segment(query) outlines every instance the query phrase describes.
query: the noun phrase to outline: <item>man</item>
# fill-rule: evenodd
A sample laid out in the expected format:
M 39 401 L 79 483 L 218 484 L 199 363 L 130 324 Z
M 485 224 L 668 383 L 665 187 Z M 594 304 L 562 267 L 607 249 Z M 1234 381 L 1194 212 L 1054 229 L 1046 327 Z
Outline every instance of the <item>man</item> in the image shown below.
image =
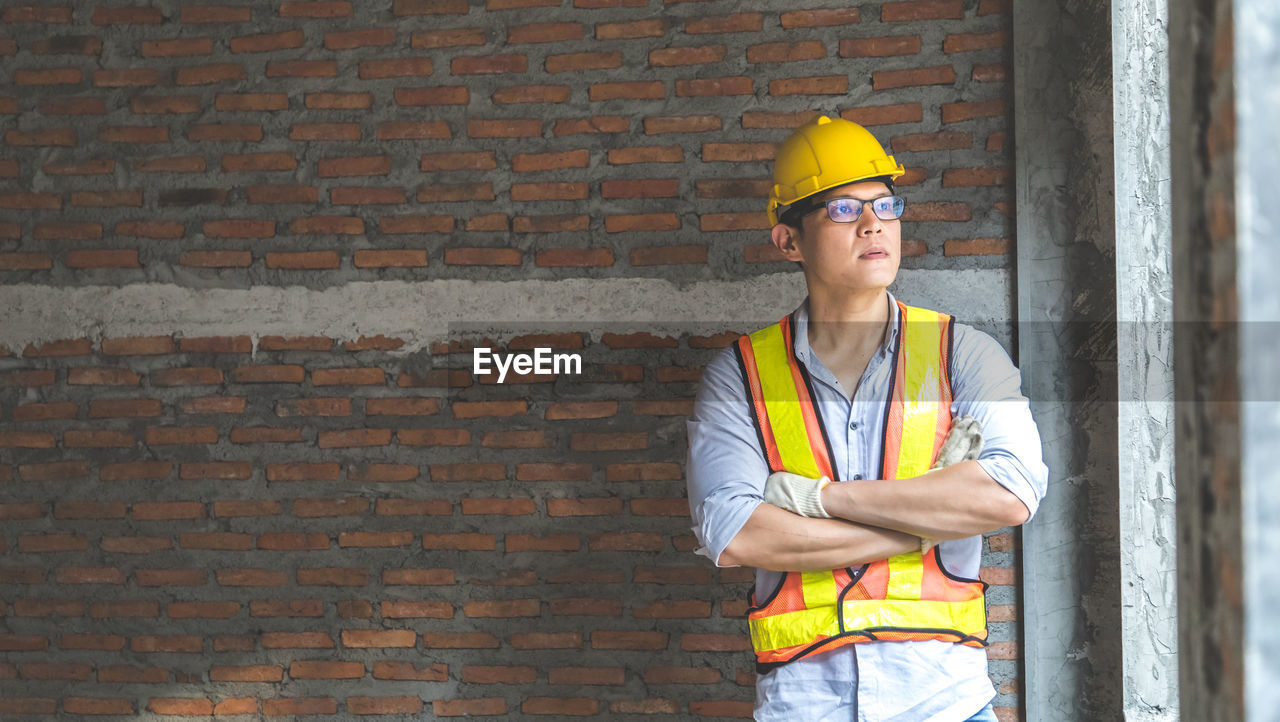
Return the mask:
M 991 337 L 937 312 L 905 305 L 887 290 L 900 268 L 902 197 L 895 195 L 892 181 L 906 172 L 865 129 L 849 121 L 819 117 L 798 129 L 779 149 L 768 208 L 772 241 L 783 257 L 802 265 L 809 297 L 781 322 L 740 339 L 705 367 L 689 426 L 689 503 L 701 553 L 720 565 L 758 568 L 748 623 L 757 662 L 756 718 L 762 720 L 854 720 L 906 722 L 996 720 L 990 704 L 995 693 L 986 671 L 985 584 L 978 580 L 983 533 L 1029 520 L 1045 491 L 1047 479 L 1037 431 L 1012 360 Z M 945 466 L 943 456 L 980 437 L 981 455 Z

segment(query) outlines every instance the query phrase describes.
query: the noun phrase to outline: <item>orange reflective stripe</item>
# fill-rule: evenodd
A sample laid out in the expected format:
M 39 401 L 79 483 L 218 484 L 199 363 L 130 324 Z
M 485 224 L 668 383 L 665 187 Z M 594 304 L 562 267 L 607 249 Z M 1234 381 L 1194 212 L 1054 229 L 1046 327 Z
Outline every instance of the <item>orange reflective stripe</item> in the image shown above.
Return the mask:
M 750 398 L 757 422 L 756 426 L 762 437 L 766 459 L 772 471 L 784 470 L 781 460 L 781 456 L 775 440 L 761 390 L 761 384 L 753 347 L 748 336 L 739 340 L 738 345 L 747 379 Z

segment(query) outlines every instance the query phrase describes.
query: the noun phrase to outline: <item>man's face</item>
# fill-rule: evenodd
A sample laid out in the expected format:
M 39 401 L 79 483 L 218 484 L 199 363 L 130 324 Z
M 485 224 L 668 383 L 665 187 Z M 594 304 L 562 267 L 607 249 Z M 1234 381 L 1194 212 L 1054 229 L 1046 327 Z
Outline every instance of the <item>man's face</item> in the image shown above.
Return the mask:
M 841 223 L 832 221 L 824 208 L 820 207 L 806 215 L 800 221 L 800 232 L 795 242 L 811 282 L 816 280 L 831 286 L 858 289 L 885 288 L 893 282 L 899 269 L 901 248 L 901 224 L 899 220 L 883 221 L 876 216 L 869 205 L 864 205 L 860 216 L 855 222 Z M 815 200 L 820 202 L 841 198 L 868 201 L 891 194 L 889 188 L 880 181 L 864 181 L 833 188 L 818 194 Z

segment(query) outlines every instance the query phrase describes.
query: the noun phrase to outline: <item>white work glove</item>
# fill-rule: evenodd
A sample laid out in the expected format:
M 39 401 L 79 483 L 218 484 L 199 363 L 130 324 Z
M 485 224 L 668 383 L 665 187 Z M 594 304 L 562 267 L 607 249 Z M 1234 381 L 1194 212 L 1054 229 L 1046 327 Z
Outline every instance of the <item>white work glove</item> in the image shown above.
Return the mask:
M 939 469 L 966 460 L 976 460 L 980 454 L 983 446 L 982 428 L 980 422 L 970 416 L 965 416 L 953 421 L 935 462 L 930 469 Z
M 938 469 L 967 460 L 976 460 L 981 452 L 983 444 L 982 428 L 980 422 L 968 415 L 953 421 L 935 462 L 931 469 Z M 937 542 L 921 536 L 921 554 L 927 553 Z
M 767 480 L 765 490 L 765 500 L 769 503 L 802 516 L 812 518 L 833 518 L 824 509 L 821 502 L 821 490 L 832 481 L 825 476 L 815 479 L 784 471 L 779 471 L 770 475 Z

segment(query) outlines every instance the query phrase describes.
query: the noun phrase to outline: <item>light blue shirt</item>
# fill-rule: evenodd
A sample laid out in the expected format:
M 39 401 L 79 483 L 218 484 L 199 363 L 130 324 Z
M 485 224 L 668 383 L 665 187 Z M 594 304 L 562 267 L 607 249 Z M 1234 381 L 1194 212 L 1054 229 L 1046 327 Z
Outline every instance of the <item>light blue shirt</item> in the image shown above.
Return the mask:
M 840 719 L 864 722 L 948 722 L 967 719 L 991 700 L 995 693 L 987 674 L 985 650 L 941 641 L 851 644 L 790 663 L 757 678 L 756 718 L 760 720 Z M 732 347 L 724 349 L 704 368 L 692 415 L 687 422 L 689 500 L 694 532 L 701 546 L 695 551 L 717 563 L 721 554 L 763 499 L 764 484 L 770 472 L 753 426 L 748 397 Z M 1048 471 L 1042 460 L 1040 437 L 1021 387 L 1020 373 L 1002 347 L 989 335 L 957 321 L 954 326 L 952 367 L 953 417 L 971 415 L 982 424 L 985 446 L 977 461 L 990 476 L 1021 500 L 1033 516 L 1046 490 Z M 893 355 L 899 333 L 895 297 L 887 292 L 891 318 L 884 339 L 865 370 L 853 399 L 808 345 L 808 298 L 797 309 L 793 351 L 814 380 L 815 398 L 831 444 L 834 467 L 841 480 L 876 479 L 883 451 L 883 430 Z M 947 569 L 958 576 L 977 578 L 981 562 L 982 536 L 942 542 L 939 552 Z M 781 573 L 757 569 L 755 585 L 757 598 L 765 599 L 783 578 Z M 835 709 L 840 716 L 823 716 Z

